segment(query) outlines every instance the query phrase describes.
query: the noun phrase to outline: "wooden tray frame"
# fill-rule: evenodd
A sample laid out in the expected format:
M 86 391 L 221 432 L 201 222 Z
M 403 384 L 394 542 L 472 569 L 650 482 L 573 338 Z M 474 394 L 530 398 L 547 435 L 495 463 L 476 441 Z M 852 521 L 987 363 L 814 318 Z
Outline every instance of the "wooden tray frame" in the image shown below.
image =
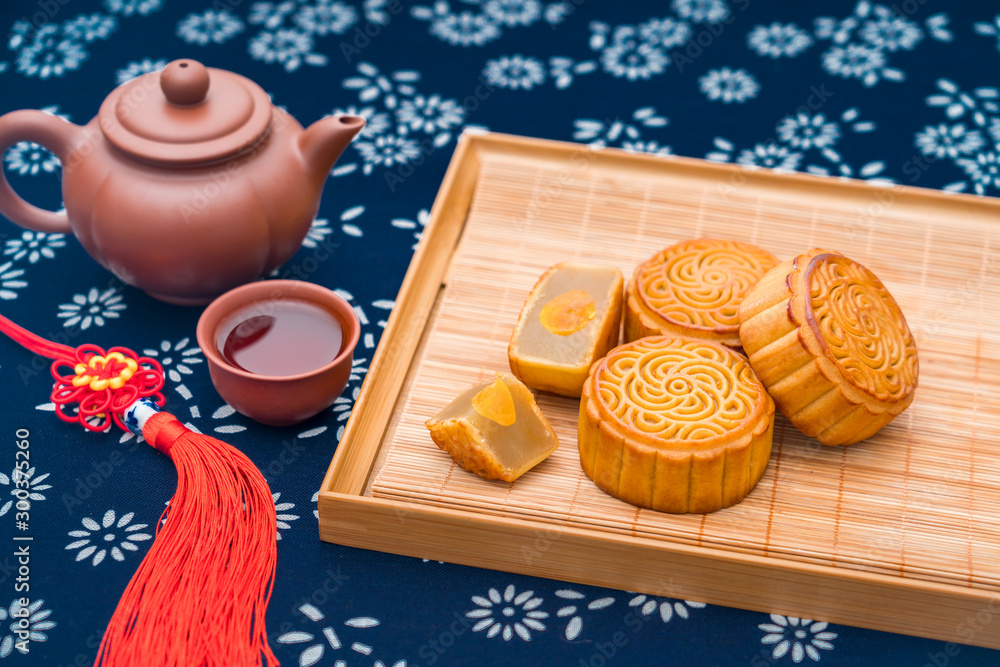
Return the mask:
M 365 490 L 431 315 L 467 218 L 484 155 L 499 154 L 566 162 L 588 150 L 575 144 L 502 135 L 467 133 L 460 139 L 368 373 L 350 419 L 323 482 L 318 498 L 320 538 L 337 544 L 599 586 L 800 617 L 1000 649 L 1000 593 L 836 567 L 604 533 L 548 523 L 487 515 L 369 497 Z M 806 198 L 819 188 L 873 189 L 870 184 L 798 174 L 784 174 L 678 157 L 671 162 L 724 181 L 760 179 L 801 191 Z M 992 206 L 1000 219 L 1000 202 L 904 186 L 894 186 L 894 195 L 945 201 L 957 208 Z M 619 170 L 662 168 L 662 159 L 604 149 L 587 157 L 595 163 Z

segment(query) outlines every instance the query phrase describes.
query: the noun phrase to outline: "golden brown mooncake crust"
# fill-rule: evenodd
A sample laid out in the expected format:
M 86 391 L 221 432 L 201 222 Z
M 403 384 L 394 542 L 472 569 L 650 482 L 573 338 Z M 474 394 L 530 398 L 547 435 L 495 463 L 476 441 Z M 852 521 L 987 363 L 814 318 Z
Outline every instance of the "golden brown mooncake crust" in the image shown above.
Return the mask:
M 730 506 L 742 500 L 758 482 L 767 465 L 771 449 L 775 405 L 743 356 L 717 343 L 674 336 L 647 337 L 615 348 L 593 366 L 582 393 L 578 429 L 581 464 L 586 474 L 605 492 L 634 505 L 672 513 L 706 513 Z
M 680 335 L 714 341 L 735 349 L 740 349 L 738 307 L 745 295 L 766 272 L 778 264 L 778 258 L 751 244 L 728 240 L 698 239 L 679 243 L 662 250 L 637 268 L 627 287 L 625 322 L 625 340 L 630 341 L 652 335 Z
M 754 371 L 767 388 L 777 406 L 799 430 L 827 445 L 849 445 L 872 436 L 911 404 L 918 383 L 919 365 L 915 340 L 896 301 L 875 274 L 862 265 L 835 252 L 813 249 L 772 269 L 747 296 L 740 308 L 741 339 Z

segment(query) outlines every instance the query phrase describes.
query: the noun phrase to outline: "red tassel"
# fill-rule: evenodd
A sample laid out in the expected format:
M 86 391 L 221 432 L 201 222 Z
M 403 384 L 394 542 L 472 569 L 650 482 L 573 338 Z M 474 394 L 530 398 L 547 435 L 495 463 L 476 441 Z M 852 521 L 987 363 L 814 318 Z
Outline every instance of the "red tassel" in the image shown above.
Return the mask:
M 163 371 L 158 363 L 122 347 L 105 350 L 91 344 L 74 348 L 46 340 L 0 315 L 0 331 L 31 351 L 55 360 L 51 368 L 55 384 L 51 393 L 60 418 L 100 431 L 112 423 L 142 433 L 148 443 L 174 460 L 178 475 L 177 489 L 158 523 L 156 538 L 125 591 L 105 633 L 95 663 L 97 667 L 219 667 L 275 666 L 279 664 L 268 644 L 264 617 L 273 588 L 277 557 L 275 505 L 267 482 L 249 459 L 229 444 L 188 430 L 174 416 L 156 411 L 162 403 Z
M 105 633 L 94 665 L 109 667 L 207 667 L 278 666 L 278 662 L 268 644 L 264 616 L 272 592 L 277 557 L 275 505 L 267 482 L 248 457 L 224 442 L 189 430 L 170 414 L 158 412 L 147 419 L 142 431 L 147 442 L 174 460 L 178 475 L 177 489 L 160 521 L 154 542 L 125 591 Z

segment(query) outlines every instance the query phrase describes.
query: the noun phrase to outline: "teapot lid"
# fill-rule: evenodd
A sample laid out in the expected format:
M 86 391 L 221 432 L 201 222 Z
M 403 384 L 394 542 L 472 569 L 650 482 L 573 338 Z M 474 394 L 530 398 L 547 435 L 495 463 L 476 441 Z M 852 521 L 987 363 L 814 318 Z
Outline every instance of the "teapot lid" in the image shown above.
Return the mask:
M 107 97 L 99 110 L 99 122 L 105 136 L 116 147 L 140 159 L 169 164 L 191 164 L 215 161 L 238 153 L 256 142 L 269 129 L 273 108 L 269 96 L 257 85 L 243 76 L 224 70 L 209 68 L 190 58 L 172 61 L 162 72 L 149 73 L 120 86 Z

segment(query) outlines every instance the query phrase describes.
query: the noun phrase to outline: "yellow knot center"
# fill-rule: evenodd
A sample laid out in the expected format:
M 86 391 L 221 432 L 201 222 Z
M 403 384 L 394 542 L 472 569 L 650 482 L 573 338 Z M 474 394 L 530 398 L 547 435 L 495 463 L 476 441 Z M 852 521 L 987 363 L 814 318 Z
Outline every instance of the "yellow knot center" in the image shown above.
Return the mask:
M 119 389 L 132 377 L 138 369 L 137 361 L 118 352 L 112 352 L 102 357 L 95 355 L 89 358 L 86 363 L 79 363 L 74 368 L 75 376 L 72 381 L 73 386 L 80 387 L 87 385 L 94 391 L 101 391 L 108 388 Z

